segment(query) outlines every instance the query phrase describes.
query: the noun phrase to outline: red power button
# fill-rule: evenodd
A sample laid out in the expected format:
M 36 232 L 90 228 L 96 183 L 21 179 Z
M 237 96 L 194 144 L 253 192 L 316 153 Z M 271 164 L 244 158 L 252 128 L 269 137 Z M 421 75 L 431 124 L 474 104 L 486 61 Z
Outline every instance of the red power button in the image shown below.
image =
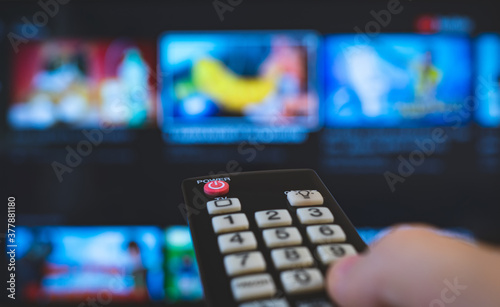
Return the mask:
M 204 186 L 204 193 L 210 196 L 219 196 L 227 194 L 229 191 L 229 184 L 224 181 L 217 180 L 206 183 Z

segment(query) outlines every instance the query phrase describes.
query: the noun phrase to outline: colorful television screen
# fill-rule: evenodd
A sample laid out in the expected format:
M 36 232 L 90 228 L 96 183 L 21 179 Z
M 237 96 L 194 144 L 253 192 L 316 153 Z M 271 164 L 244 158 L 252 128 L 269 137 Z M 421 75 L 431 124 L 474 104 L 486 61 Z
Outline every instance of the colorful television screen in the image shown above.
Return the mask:
M 500 36 L 497 34 L 484 34 L 478 38 L 476 48 L 478 75 L 476 82 L 476 96 L 479 102 L 476 114 L 476 120 L 480 125 L 488 127 L 496 127 L 500 126 Z
M 318 94 L 316 86 L 316 63 L 319 38 L 315 33 L 306 31 L 272 32 L 233 31 L 235 32 L 190 32 L 168 33 L 160 38 L 159 59 L 163 82 L 160 93 L 164 116 L 163 125 L 165 132 L 171 132 L 173 128 L 184 127 L 209 129 L 214 127 L 223 128 L 219 131 L 223 134 L 236 126 L 241 132 L 253 127 L 279 128 L 286 127 L 315 128 L 318 124 Z
M 404 34 L 382 34 L 372 38 L 365 36 L 349 34 L 350 35 L 333 35 L 326 38 L 326 61 L 325 65 L 326 83 L 326 123 L 330 126 L 363 127 L 411 127 L 456 124 L 447 119 L 447 114 L 460 111 L 471 93 L 471 83 L 472 63 L 469 39 L 465 36 Z M 462 122 L 468 122 L 471 116 L 466 116 Z
M 7 113 L 7 120 L 12 129 L 35 129 L 42 130 L 56 127 L 71 128 L 110 126 L 129 128 L 142 128 L 155 122 L 156 113 L 155 98 L 156 92 L 155 85 L 156 75 L 152 73 L 156 56 L 155 43 L 126 40 L 103 40 L 57 39 L 44 41 L 34 41 L 23 45 L 17 53 L 13 53 L 11 67 L 11 97 Z
M 34 303 L 61 302 L 85 302 L 88 298 L 97 300 L 101 305 L 109 304 L 111 300 L 115 303 L 140 303 L 169 301 L 191 301 L 199 299 L 203 296 L 189 231 L 186 226 L 173 226 L 166 230 L 153 226 L 48 226 L 44 227 L 20 227 L 17 231 L 17 239 L 22 242 L 17 251 L 18 274 L 19 278 L 16 286 L 21 300 Z

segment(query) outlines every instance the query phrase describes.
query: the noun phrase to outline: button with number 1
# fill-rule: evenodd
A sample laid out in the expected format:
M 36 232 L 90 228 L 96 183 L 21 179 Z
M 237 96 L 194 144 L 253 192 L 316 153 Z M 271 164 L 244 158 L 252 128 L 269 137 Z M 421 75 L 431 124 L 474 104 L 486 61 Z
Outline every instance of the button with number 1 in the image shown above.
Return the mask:
M 215 233 L 222 233 L 249 229 L 249 223 L 246 215 L 242 213 L 232 214 L 217 216 L 212 219 L 212 223 Z

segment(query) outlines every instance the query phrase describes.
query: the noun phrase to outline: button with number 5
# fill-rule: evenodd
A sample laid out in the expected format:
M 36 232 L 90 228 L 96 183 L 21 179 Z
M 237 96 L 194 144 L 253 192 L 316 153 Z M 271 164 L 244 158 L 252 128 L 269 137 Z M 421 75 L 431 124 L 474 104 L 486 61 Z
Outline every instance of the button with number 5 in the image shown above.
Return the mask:
M 324 207 L 312 207 L 308 208 L 303 208 L 297 209 L 297 215 L 299 219 L 302 224 L 314 224 L 333 223 L 334 219 L 333 215 L 329 209 Z
M 266 264 L 263 256 L 261 252 L 253 251 L 255 252 L 246 252 L 229 255 L 224 257 L 224 263 L 226 271 L 229 276 L 233 276 L 243 274 L 259 272 L 262 272 L 266 270 Z
M 288 210 L 284 209 L 279 209 L 275 210 L 271 210 L 261 211 L 255 213 L 255 218 L 257 223 L 260 228 L 264 228 L 282 226 L 287 226 L 292 224 L 292 220 Z

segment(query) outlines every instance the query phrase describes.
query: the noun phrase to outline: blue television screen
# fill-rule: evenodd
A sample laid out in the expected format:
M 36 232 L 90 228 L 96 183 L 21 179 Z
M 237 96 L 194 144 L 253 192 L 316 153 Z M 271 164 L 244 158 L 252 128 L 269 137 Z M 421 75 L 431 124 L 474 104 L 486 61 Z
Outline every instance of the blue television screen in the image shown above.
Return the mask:
M 223 142 L 228 141 L 237 134 L 244 134 L 254 128 L 266 128 L 267 132 L 284 128 L 293 128 L 310 129 L 318 126 L 319 104 L 316 86 L 316 61 L 319 38 L 314 32 L 302 31 L 292 31 L 276 32 L 232 31 L 230 32 L 190 32 L 168 33 L 160 38 L 159 47 L 159 61 L 163 82 L 160 92 L 163 112 L 163 131 L 173 134 L 178 128 L 190 130 L 192 133 L 213 131 L 212 136 Z M 209 137 L 199 136 L 198 142 L 208 141 Z M 193 134 L 185 133 L 184 141 Z
M 325 44 L 326 52 L 325 67 L 326 86 L 325 109 L 327 117 L 326 122 L 327 126 L 366 127 L 411 127 L 456 124 L 448 120 L 446 114 L 460 111 L 471 91 L 471 56 L 470 43 L 468 37 L 447 35 L 393 34 L 382 34 L 370 39 L 366 36 L 348 34 L 328 36 Z M 464 121 L 469 121 L 469 115 Z
M 19 279 L 16 287 L 22 300 L 28 302 L 60 303 L 65 302 L 85 302 L 89 298 L 97 300 L 101 305 L 108 305 L 111 300 L 115 303 L 136 303 L 186 301 L 199 300 L 202 296 L 202 289 L 189 230 L 186 226 L 172 226 L 165 230 L 155 226 L 45 226 L 41 227 L 19 227 L 16 232 L 17 240 L 24 243 L 17 248 L 18 275 Z
M 497 34 L 484 34 L 477 39 L 477 56 L 478 78 L 476 81 L 476 96 L 479 102 L 476 114 L 476 120 L 480 125 L 488 127 L 496 127 L 500 126 L 500 36 Z

